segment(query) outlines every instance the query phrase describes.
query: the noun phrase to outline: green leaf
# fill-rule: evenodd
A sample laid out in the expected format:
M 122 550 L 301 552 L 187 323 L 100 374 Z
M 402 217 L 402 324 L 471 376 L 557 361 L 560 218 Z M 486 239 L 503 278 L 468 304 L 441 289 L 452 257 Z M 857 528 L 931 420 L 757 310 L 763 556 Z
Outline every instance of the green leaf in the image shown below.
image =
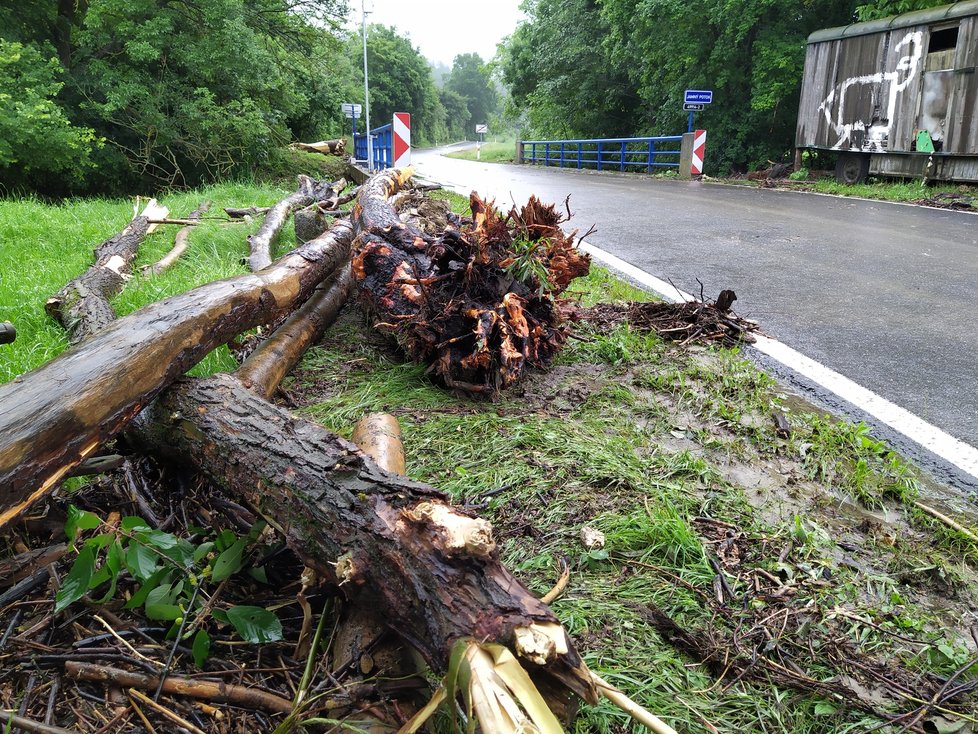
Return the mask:
M 95 552 L 93 548 L 85 545 L 80 552 L 56 595 L 55 614 L 61 611 L 67 606 L 81 598 L 88 589 L 93 573 L 95 561 Z
M 137 580 L 146 581 L 156 573 L 160 564 L 160 560 L 158 554 L 151 549 L 136 541 L 131 542 L 126 553 L 125 561 L 127 569 Z
M 106 573 L 110 586 L 104 595 L 94 602 L 98 604 L 103 604 L 110 600 L 114 595 L 116 590 L 118 578 L 122 565 L 124 554 L 120 543 L 115 541 L 109 548 L 102 568 L 99 573 Z M 96 588 L 94 584 L 89 588 Z
M 252 567 L 248 569 L 248 575 L 257 581 L 264 584 L 269 584 L 266 571 L 264 565 L 259 567 Z
M 70 504 L 68 510 L 68 515 L 65 525 L 65 532 L 70 542 L 74 542 L 76 536 L 79 531 L 90 530 L 97 528 L 101 523 L 100 518 L 96 515 L 87 511 L 82 510 Z
M 260 607 L 250 606 L 235 606 L 226 611 L 228 620 L 243 639 L 254 644 L 265 643 L 281 640 L 283 636 L 282 624 L 275 615 L 267 610 Z
M 148 619 L 168 621 L 174 620 L 183 615 L 182 609 L 174 603 L 179 593 L 174 584 L 161 584 L 148 593 L 146 598 L 145 613 Z
M 221 609 L 212 609 L 211 615 L 215 620 L 223 624 L 229 624 L 230 622 L 227 612 Z
M 164 579 L 175 572 L 171 569 L 165 568 L 161 568 L 146 579 L 123 608 L 132 609 L 140 607 L 145 603 L 149 593 L 162 583 Z
M 146 529 L 151 529 L 147 522 L 140 517 L 136 516 L 127 516 L 121 519 L 120 525 L 121 529 L 130 532 Z
M 246 537 L 238 540 L 220 554 L 216 559 L 213 564 L 211 577 L 213 581 L 218 582 L 230 577 L 230 576 L 239 571 L 243 564 L 243 553 L 249 541 Z
M 209 541 L 200 544 L 194 551 L 193 556 L 194 565 L 198 563 L 208 555 L 215 547 L 215 543 Z
M 206 630 L 200 628 L 195 635 L 192 645 L 192 653 L 195 663 L 198 668 L 202 667 L 209 655 L 210 649 L 210 638 Z
M 135 537 L 135 541 L 155 549 L 182 568 L 189 568 L 193 562 L 194 547 L 187 541 L 165 532 L 157 530 L 144 530 L 137 533 Z

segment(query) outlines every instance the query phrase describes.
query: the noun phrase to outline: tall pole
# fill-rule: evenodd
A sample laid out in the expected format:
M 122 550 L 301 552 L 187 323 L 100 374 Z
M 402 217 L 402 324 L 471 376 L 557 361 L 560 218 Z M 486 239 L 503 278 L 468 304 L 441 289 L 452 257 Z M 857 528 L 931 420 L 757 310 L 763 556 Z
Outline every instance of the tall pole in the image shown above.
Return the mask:
M 370 122 L 369 97 L 368 72 L 367 59 L 367 33 L 366 20 L 367 12 L 365 9 L 365 4 L 366 0 L 362 0 L 361 6 L 362 10 L 363 58 L 364 80 L 364 102 L 366 131 L 367 147 L 367 167 L 368 171 L 373 171 L 373 149 Z

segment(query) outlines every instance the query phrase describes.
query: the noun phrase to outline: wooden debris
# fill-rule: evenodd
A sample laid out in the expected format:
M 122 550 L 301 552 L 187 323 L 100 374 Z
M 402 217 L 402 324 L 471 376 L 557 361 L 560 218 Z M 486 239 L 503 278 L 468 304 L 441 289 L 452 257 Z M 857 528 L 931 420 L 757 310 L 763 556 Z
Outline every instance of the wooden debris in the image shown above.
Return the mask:
M 324 278 L 348 257 L 351 226 L 341 221 L 326 235 L 301 246 L 258 275 L 250 274 L 211 283 L 151 305 L 112 323 L 80 345 L 19 379 L 0 385 L 0 402 L 6 408 L 0 416 L 0 527 L 59 484 L 76 465 L 96 452 L 103 442 L 127 425 L 160 391 L 216 347 L 249 328 L 281 318 L 306 299 Z
M 232 703 L 251 709 L 258 709 L 274 713 L 289 713 L 292 709 L 291 701 L 255 688 L 214 681 L 202 680 L 169 675 L 163 679 L 161 692 L 171 695 L 178 695 L 213 702 Z M 143 674 L 105 665 L 70 660 L 65 663 L 65 673 L 69 678 L 92 681 L 99 681 L 129 688 L 136 688 L 154 692 L 160 685 L 160 676 Z
M 346 142 L 344 138 L 339 139 L 325 140 L 312 143 L 306 143 L 298 142 L 293 144 L 294 148 L 310 152 L 320 153 L 324 155 L 328 155 L 341 156 L 345 154 L 345 150 Z
M 653 331 L 663 338 L 680 342 L 684 345 L 692 343 L 721 343 L 729 347 L 739 342 L 754 343 L 752 333 L 760 329 L 756 322 L 738 316 L 729 309 L 736 297 L 733 291 L 723 290 L 716 302 L 690 301 L 679 303 L 655 302 L 633 302 L 622 304 L 603 303 L 590 308 L 572 308 L 567 311 L 567 318 L 572 321 L 585 322 L 599 329 L 606 329 L 621 323 L 628 323 L 632 328 L 645 331 Z
M 201 217 L 210 208 L 210 201 L 205 201 L 188 216 L 186 225 L 176 233 L 174 246 L 170 252 L 153 265 L 147 266 L 143 269 L 143 274 L 157 276 L 169 269 L 184 253 L 189 245 L 189 237 L 193 226 L 199 222 Z
M 401 183 L 395 175 L 370 179 L 353 210 L 362 234 L 355 241 L 353 270 L 361 298 L 371 310 L 377 330 L 394 338 L 412 359 L 429 366 L 429 371 L 447 386 L 467 394 L 489 397 L 518 380 L 526 368 L 546 368 L 568 337 L 554 299 L 573 278 L 587 274 L 590 259 L 574 247 L 574 233 L 566 235 L 559 226 L 567 219 L 532 196 L 526 206 L 504 217 L 474 194 L 470 197 L 472 219 L 464 222 L 455 217 L 446 217 L 446 226 L 437 235 L 421 230 L 409 214 L 406 223 L 388 201 Z
M 248 237 L 250 252 L 247 262 L 250 270 L 255 273 L 271 264 L 271 246 L 283 228 L 290 214 L 297 209 L 329 197 L 330 193 L 338 186 L 341 191 L 345 186 L 344 178 L 335 183 L 317 182 L 307 176 L 300 175 L 298 190 L 269 209 L 258 232 Z
M 133 219 L 121 232 L 99 245 L 94 252 L 95 264 L 84 273 L 67 284 L 46 302 L 45 309 L 67 332 L 71 343 L 76 345 L 112 321 L 115 317 L 108 299 L 121 291 L 127 278 L 131 276 L 131 268 L 141 243 L 152 227 L 151 220 L 165 217 L 169 211 L 154 200 L 150 200 L 141 214 Z

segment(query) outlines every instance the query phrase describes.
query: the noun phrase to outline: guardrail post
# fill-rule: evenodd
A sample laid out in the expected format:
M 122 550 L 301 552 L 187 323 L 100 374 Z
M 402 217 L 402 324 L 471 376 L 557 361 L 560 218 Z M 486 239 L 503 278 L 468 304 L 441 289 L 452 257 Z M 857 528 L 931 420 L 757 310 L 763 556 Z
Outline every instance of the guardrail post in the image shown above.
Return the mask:
M 679 170 L 679 177 L 684 180 L 691 180 L 691 169 L 695 134 L 691 132 L 682 134 Z
M 521 140 L 517 138 L 515 146 L 514 164 L 523 164 L 523 145 Z
M 582 148 L 583 144 L 580 142 L 578 142 L 577 147 L 577 165 L 578 169 L 582 169 Z
M 620 171 L 624 172 L 626 168 L 625 162 L 626 154 L 626 143 L 622 142 L 620 146 Z
M 602 170 L 602 159 L 603 155 L 602 150 L 602 145 L 601 141 L 597 141 L 597 170 Z
M 560 143 L 560 160 L 559 167 L 564 168 L 565 145 L 564 143 Z
M 647 173 L 651 174 L 653 170 L 654 161 L 655 153 L 655 140 L 649 140 L 648 160 Z
M 545 147 L 545 158 L 544 162 L 545 166 L 549 167 L 550 161 L 550 144 L 546 142 Z

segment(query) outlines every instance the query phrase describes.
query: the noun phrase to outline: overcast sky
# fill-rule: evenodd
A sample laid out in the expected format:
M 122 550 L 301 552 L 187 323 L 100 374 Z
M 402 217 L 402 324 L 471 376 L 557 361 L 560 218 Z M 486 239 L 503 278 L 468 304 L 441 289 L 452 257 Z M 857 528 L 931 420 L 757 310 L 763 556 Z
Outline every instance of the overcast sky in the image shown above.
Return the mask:
M 497 43 L 504 37 L 511 34 L 523 16 L 519 9 L 520 0 L 376 0 L 366 0 L 367 22 L 393 26 L 411 39 L 413 45 L 430 61 L 451 65 L 456 55 L 471 52 L 478 53 L 486 62 L 494 56 Z M 361 0 L 349 0 L 351 20 L 359 25 L 361 17 Z

